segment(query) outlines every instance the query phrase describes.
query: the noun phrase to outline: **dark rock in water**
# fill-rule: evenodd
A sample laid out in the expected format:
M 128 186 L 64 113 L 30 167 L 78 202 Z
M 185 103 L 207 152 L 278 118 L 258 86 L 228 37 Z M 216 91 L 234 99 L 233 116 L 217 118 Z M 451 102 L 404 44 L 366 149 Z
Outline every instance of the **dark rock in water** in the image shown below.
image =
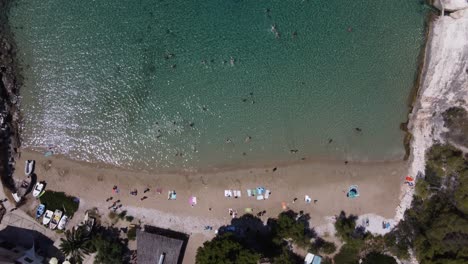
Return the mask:
M 333 142 L 333 139 L 330 138 L 328 141 L 329 144 Z
M 277 167 L 274 167 L 272 171 L 275 172 L 277 169 Z
M 363 130 L 358 127 L 357 127 L 354 129 L 358 132 L 363 132 L 361 131 Z

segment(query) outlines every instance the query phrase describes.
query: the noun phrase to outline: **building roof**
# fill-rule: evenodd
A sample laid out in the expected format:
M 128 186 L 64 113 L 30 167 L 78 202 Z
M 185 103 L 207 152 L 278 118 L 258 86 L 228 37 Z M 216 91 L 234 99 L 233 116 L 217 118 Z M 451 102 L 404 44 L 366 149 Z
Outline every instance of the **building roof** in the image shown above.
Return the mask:
M 161 255 L 165 255 L 163 264 L 178 264 L 181 260 L 181 251 L 184 244 L 184 240 L 169 237 L 157 234 L 145 232 L 146 231 L 137 230 L 137 260 L 139 264 L 149 264 L 158 263 Z

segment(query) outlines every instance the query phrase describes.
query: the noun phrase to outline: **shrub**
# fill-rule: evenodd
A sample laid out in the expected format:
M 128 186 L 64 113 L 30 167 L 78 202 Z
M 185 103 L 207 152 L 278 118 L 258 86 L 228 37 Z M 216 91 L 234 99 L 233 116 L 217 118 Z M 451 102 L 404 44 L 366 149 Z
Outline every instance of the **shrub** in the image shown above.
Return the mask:
M 134 219 L 134 217 L 132 216 L 125 216 L 125 220 L 128 222 L 132 222 Z
M 118 214 L 112 211 L 110 213 L 109 211 L 108 217 L 112 220 L 116 219 L 118 216 Z
M 324 254 L 328 254 L 326 255 L 333 254 L 336 250 L 336 245 L 332 242 L 327 241 L 321 238 L 317 238 L 312 244 L 310 248 L 310 251 L 315 254 L 320 254 L 318 253 Z
M 40 202 L 46 205 L 46 209 L 54 211 L 58 209 L 64 212 L 68 217 L 72 218 L 74 214 L 78 209 L 79 205 L 79 200 L 75 197 L 66 195 L 64 192 L 57 192 L 46 190 L 44 194 L 40 198 Z
M 337 232 L 337 235 L 344 241 L 348 241 L 351 237 L 355 230 L 357 217 L 353 215 L 346 216 L 345 212 L 341 211 L 340 215 L 338 216 L 336 221 L 335 224 L 335 228 Z
M 122 212 L 118 214 L 119 219 L 122 220 L 124 219 L 127 213 L 128 212 L 124 210 L 123 212 L 122 210 Z
M 127 238 L 130 240 L 135 240 L 136 238 L 136 228 L 137 230 L 136 226 L 131 226 L 133 227 L 130 227 L 127 233 Z
M 357 264 L 359 260 L 359 253 L 362 246 L 362 243 L 357 242 L 347 242 L 341 247 L 339 252 L 333 258 L 335 263 L 344 264 Z
M 362 262 L 362 264 L 374 264 L 378 263 L 379 264 L 397 264 L 396 260 L 392 257 L 381 253 L 376 252 L 372 252 L 365 256 L 365 257 Z

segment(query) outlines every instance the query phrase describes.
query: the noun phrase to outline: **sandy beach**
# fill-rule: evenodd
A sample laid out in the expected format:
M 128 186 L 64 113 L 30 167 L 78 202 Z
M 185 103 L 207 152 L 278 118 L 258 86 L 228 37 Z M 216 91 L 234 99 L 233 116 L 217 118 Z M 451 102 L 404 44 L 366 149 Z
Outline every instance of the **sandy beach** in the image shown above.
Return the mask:
M 184 263 L 193 263 L 197 246 L 214 235 L 214 231 L 204 231 L 204 225 L 212 225 L 214 229 L 230 223 L 229 208 L 236 209 L 241 216 L 246 208 L 253 208 L 253 214 L 266 210 L 266 214 L 261 218 L 276 217 L 282 210 L 281 202 L 286 202 L 289 209 L 310 214 L 312 227 L 328 224 L 327 219 L 343 210 L 348 213 L 359 215 L 371 213 L 387 218 L 392 218 L 399 201 L 400 187 L 406 175 L 407 167 L 406 162 L 400 161 L 376 163 L 366 163 L 320 162 L 304 161 L 304 163 L 278 167 L 275 171 L 271 167 L 223 171 L 214 173 L 160 174 L 153 175 L 146 173 L 129 171 L 118 168 L 105 168 L 101 166 L 68 160 L 57 156 L 47 157 L 40 153 L 23 150 L 17 164 L 15 179 L 22 179 L 24 160 L 32 159 L 36 160 L 36 173 L 39 181 L 46 181 L 48 190 L 61 191 L 80 198 L 80 209 L 72 223 L 81 221 L 80 212 L 96 207 L 102 215 L 108 215 L 110 203 L 105 200 L 112 196 L 114 201 L 119 199 L 124 206 L 117 212 L 125 210 L 143 223 L 185 232 L 191 235 L 188 246 Z M 269 190 L 271 194 L 269 200 L 258 200 L 254 197 L 247 197 L 246 189 L 252 189 L 261 186 Z M 358 185 L 361 197 L 354 199 L 347 198 L 345 193 L 350 185 Z M 241 190 L 242 196 L 238 198 L 225 198 L 224 189 Z M 168 190 L 176 190 L 177 200 L 167 200 Z M 190 196 L 197 196 L 198 203 L 193 208 L 189 203 Z M 304 195 L 309 195 L 316 203 L 305 204 Z M 32 213 L 37 205 L 36 201 L 29 204 L 29 208 L 24 208 Z M 112 189 L 114 185 L 118 186 L 120 192 L 116 195 Z M 138 190 L 138 196 L 129 195 L 134 189 Z M 156 193 L 158 188 L 162 188 L 162 194 Z M 145 188 L 150 188 L 149 192 L 144 193 Z M 141 201 L 143 195 L 149 198 Z M 298 200 L 293 203 L 294 197 Z

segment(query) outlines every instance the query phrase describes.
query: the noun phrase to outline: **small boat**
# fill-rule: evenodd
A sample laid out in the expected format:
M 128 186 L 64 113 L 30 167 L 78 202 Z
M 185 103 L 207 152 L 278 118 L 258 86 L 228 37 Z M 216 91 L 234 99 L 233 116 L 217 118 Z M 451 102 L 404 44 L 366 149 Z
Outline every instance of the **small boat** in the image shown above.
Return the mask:
M 21 201 L 22 197 L 19 196 L 18 193 L 13 193 L 12 195 L 16 203 L 19 203 Z
M 49 228 L 51 229 L 55 229 L 57 226 L 61 218 L 63 213 L 61 213 L 63 212 L 57 209 L 54 213 L 52 218 L 49 224 Z
M 59 230 L 63 230 L 68 222 L 68 216 L 64 215 L 63 215 L 59 222 L 57 227 Z
M 42 223 L 45 225 L 48 225 L 51 221 L 53 215 L 53 211 L 50 210 L 46 210 L 45 214 L 44 215 Z
M 33 194 L 32 192 L 33 197 L 38 197 L 42 192 L 44 188 L 44 184 L 39 182 L 37 182 L 33 190 Z
M 27 160 L 25 166 L 25 173 L 28 177 L 29 176 L 34 172 L 34 168 L 35 162 L 34 160 Z
M 44 204 L 40 204 L 37 209 L 36 212 L 36 219 L 40 218 L 44 213 L 45 211 L 45 206 Z

